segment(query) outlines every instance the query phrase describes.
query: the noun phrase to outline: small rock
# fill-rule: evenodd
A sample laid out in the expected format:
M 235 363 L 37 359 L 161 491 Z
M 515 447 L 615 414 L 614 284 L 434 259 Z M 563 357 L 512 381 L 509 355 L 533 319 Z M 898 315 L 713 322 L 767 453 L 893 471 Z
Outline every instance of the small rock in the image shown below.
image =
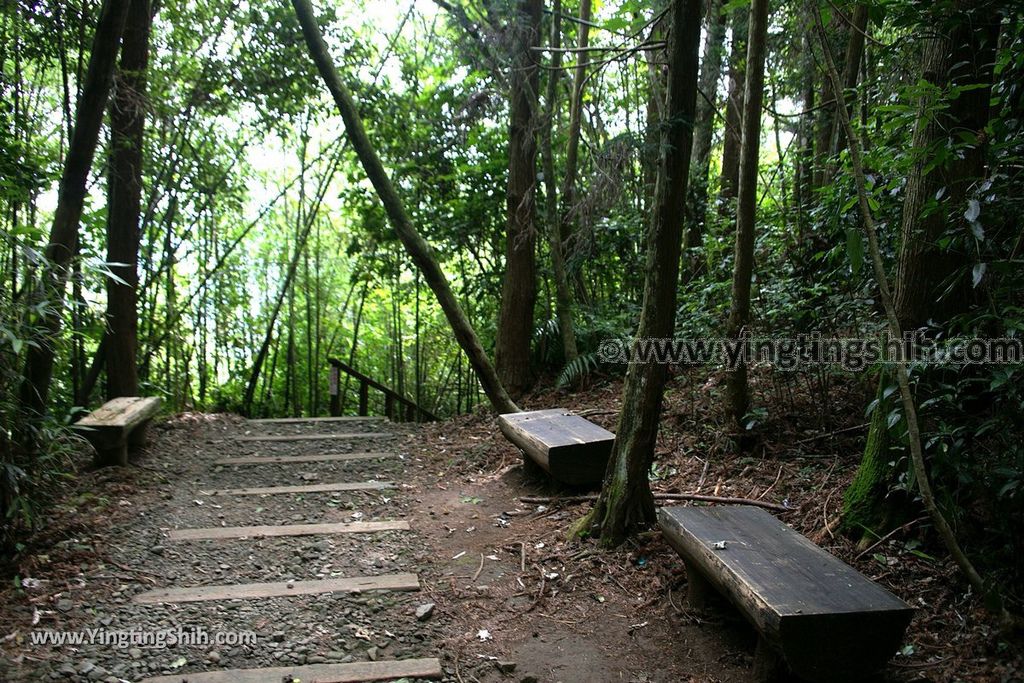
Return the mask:
M 161 545 L 155 545 L 150 548 L 150 552 L 157 555 L 163 555 L 165 551 L 165 547 Z
M 500 660 L 495 663 L 497 668 L 501 673 L 508 674 L 514 672 L 517 666 L 516 662 L 512 661 L 504 661 Z
M 539 680 L 537 676 L 531 674 L 527 674 L 520 679 L 520 683 L 539 683 Z
M 208 653 L 206 657 L 209 662 L 216 664 L 221 661 L 221 655 L 217 650 L 213 650 Z
M 95 663 L 90 660 L 84 660 L 77 666 L 76 672 L 82 675 L 86 675 L 96 667 Z
M 271 637 L 272 642 L 283 642 L 285 638 L 285 633 L 281 632 L 274 632 Z
M 370 661 L 377 661 L 378 657 L 378 648 L 375 646 L 368 648 L 366 652 L 368 657 Z
M 418 621 L 426 621 L 430 619 L 435 609 L 435 603 L 426 603 L 417 607 L 415 614 Z
M 57 610 L 63 612 L 68 612 L 72 610 L 75 604 L 69 599 L 63 598 L 57 601 L 56 606 Z
M 320 664 L 326 662 L 327 658 L 323 656 L 319 655 L 311 655 L 306 658 L 306 664 Z
M 138 660 L 142 658 L 143 654 L 142 649 L 135 647 L 128 649 L 129 656 L 134 660 Z

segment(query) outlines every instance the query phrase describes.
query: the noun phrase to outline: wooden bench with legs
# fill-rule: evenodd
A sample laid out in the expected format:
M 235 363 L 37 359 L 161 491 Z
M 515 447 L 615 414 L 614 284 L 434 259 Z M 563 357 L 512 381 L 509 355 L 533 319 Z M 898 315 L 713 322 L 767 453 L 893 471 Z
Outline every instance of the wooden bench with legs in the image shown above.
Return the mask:
M 97 466 L 116 465 L 126 465 L 128 461 L 128 450 L 138 448 L 145 444 L 146 436 L 146 429 L 151 418 L 159 411 L 161 399 L 153 397 L 120 397 L 111 400 L 72 426 L 93 445 L 96 451 L 95 461 Z
M 691 606 L 701 610 L 712 587 L 732 602 L 760 634 L 754 665 L 756 679 L 763 681 L 779 680 L 790 676 L 821 683 L 867 681 L 899 648 L 914 611 L 908 604 L 776 519 L 764 509 L 748 506 L 728 507 L 661 507 L 658 521 L 666 539 L 685 561 Z
M 564 409 L 549 409 L 505 414 L 498 417 L 499 428 L 506 438 L 521 449 L 527 458 L 525 462 L 534 463 L 558 481 L 574 486 L 584 487 L 597 485 L 602 481 L 615 438 L 614 434 L 587 420 Z

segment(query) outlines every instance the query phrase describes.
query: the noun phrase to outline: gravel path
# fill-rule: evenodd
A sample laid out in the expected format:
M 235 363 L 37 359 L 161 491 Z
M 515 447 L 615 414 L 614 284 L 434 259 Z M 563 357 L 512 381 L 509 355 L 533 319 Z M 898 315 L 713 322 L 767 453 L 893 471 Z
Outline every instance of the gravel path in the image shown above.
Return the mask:
M 327 523 L 407 519 L 411 504 L 402 474 L 408 464 L 403 448 L 412 434 L 408 428 L 379 421 L 318 423 L 252 424 L 235 418 L 207 417 L 183 430 L 174 422 L 154 428 L 152 443 L 139 463 L 159 481 L 158 489 L 143 499 L 126 498 L 118 503 L 132 512 L 117 516 L 103 533 L 105 562 L 83 568 L 83 589 L 58 602 L 56 611 L 38 626 L 87 634 L 80 645 L 39 645 L 34 650 L 37 660 L 5 673 L 11 680 L 132 682 L 155 675 L 182 675 L 208 670 L 435 657 L 439 630 L 436 621 L 418 619 L 415 612 L 427 599 L 418 592 L 376 592 L 149 605 L 132 603 L 133 595 L 154 589 L 262 582 L 282 582 L 416 572 L 423 545 L 411 531 L 262 538 L 172 541 L 168 530 L 209 527 Z M 396 487 L 388 490 L 268 495 L 203 495 L 203 490 L 367 481 L 395 481 Z M 215 465 L 215 460 L 246 455 L 291 455 L 363 452 L 394 453 L 400 458 L 287 464 Z M 105 638 L 129 638 L 129 634 L 207 634 L 211 641 L 158 647 L 96 642 Z M 387 432 L 387 436 L 367 439 L 284 442 L 236 442 L 235 436 Z

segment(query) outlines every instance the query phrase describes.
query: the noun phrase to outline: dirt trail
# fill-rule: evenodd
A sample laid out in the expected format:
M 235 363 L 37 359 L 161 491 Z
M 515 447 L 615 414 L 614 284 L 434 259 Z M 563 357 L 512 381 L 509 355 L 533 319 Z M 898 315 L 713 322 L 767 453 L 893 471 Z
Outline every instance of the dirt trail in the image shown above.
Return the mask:
M 185 414 L 156 425 L 151 445 L 130 467 L 82 472 L 49 527 L 36 535 L 17 560 L 22 589 L 8 581 L 0 593 L 1 681 L 138 681 L 163 674 L 186 680 L 198 671 L 311 666 L 440 657 L 442 679 L 451 683 L 749 682 L 755 641 L 753 631 L 728 608 L 698 616 L 687 611 L 682 563 L 653 531 L 610 553 L 565 537 L 568 527 L 586 508 L 521 505 L 518 497 L 559 493 L 544 482 L 525 482 L 519 454 L 498 435 L 491 418 L 473 417 L 421 427 L 371 423 L 257 425 L 235 417 Z M 706 489 L 752 495 L 771 490 L 772 500 L 814 501 L 837 467 L 832 461 L 789 467 L 783 462 L 736 460 L 717 469 L 676 458 L 657 471 L 687 482 L 707 480 Z M 259 599 L 141 605 L 132 601 L 139 593 L 170 587 L 308 581 L 357 576 L 376 577 L 414 571 L 422 589 L 416 592 L 333 593 Z M 885 680 L 1012 680 L 1012 663 L 990 677 L 958 674 L 984 644 L 979 630 L 964 635 L 962 662 L 951 662 L 938 643 L 955 637 L 917 621 L 910 631 L 911 649 L 896 659 Z M 40 631 L 154 631 L 179 627 L 223 634 L 254 632 L 254 643 L 120 648 L 109 644 L 41 645 L 31 641 Z M 412 530 L 179 541 L 167 537 L 171 529 L 272 525 L 349 524 L 390 520 L 407 520 Z M 392 481 L 394 489 L 244 496 L 200 494 L 204 490 L 305 485 L 360 481 Z M 238 437 L 333 432 L 387 432 L 387 436 L 316 441 L 238 441 Z M 389 458 L 217 464 L 225 459 L 367 453 L 392 453 Z M 908 561 L 877 576 L 893 589 L 897 583 L 937 588 Z M 795 527 L 812 536 L 813 529 L 797 518 Z M 842 557 L 849 551 L 842 545 L 829 548 Z M 928 615 L 929 626 L 942 614 Z

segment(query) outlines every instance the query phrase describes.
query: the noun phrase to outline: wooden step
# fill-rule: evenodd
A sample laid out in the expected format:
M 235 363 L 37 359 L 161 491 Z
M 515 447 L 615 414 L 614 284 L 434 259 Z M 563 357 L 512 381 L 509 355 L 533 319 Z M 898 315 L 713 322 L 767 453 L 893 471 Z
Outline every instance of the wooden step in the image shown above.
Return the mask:
M 437 679 L 443 676 L 439 660 L 435 658 L 362 662 L 343 664 L 324 664 L 256 669 L 237 669 L 154 677 L 143 679 L 142 683 L 233 683 L 280 683 L 288 677 L 307 683 L 357 683 L 405 678 L 418 678 Z
M 201 586 L 181 588 L 156 589 L 138 594 L 133 597 L 133 602 L 144 604 L 193 602 L 217 600 L 248 599 L 331 593 L 355 593 L 386 590 L 403 591 L 414 591 L 420 588 L 417 575 L 405 573 L 383 575 L 303 581 Z
M 395 486 L 390 482 L 384 482 L 369 481 L 365 482 L 347 482 L 323 484 L 266 487 L 231 489 L 203 490 L 198 493 L 205 496 L 228 495 L 258 495 L 300 493 L 312 493 L 342 491 L 378 490 L 389 489 Z
M 336 417 L 308 417 L 286 418 L 270 418 L 250 419 L 246 421 L 249 424 L 265 424 L 269 425 L 282 424 L 326 423 L 345 422 L 373 421 L 377 422 L 386 420 L 384 416 L 338 416 Z
M 252 464 L 275 463 L 279 464 L 288 463 L 335 462 L 396 458 L 398 454 L 392 453 L 357 452 L 357 453 L 300 455 L 294 456 L 249 456 L 226 458 L 214 461 L 213 465 L 233 465 Z
M 313 440 L 344 440 L 378 438 L 392 437 L 394 435 L 390 433 L 378 432 L 367 432 L 365 433 L 326 433 L 291 435 L 260 435 L 236 437 L 235 441 L 242 442 L 291 442 Z
M 169 540 L 179 541 L 213 539 L 246 538 L 363 533 L 370 533 L 386 531 L 408 531 L 410 527 L 408 521 L 367 521 L 365 522 L 317 524 L 300 524 L 269 526 L 254 526 L 177 529 L 169 531 Z

